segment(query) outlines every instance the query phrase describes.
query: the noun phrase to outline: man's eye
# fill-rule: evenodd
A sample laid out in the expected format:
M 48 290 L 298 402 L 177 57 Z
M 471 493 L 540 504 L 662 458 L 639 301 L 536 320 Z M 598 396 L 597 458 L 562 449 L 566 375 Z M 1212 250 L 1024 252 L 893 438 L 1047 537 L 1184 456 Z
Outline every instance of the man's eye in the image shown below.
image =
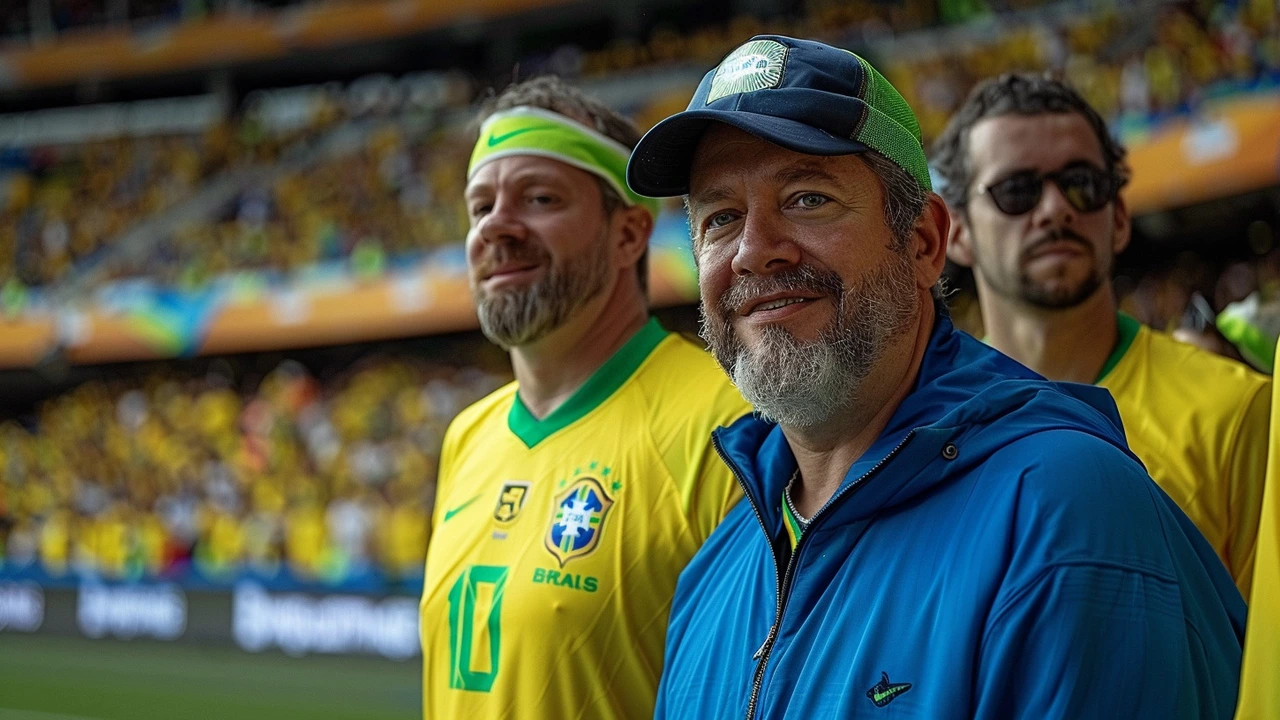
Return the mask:
M 828 198 L 822 195 L 815 193 L 807 193 L 799 197 L 796 204 L 802 208 L 811 209 L 819 207 L 828 202 Z
M 553 196 L 542 194 L 535 195 L 530 198 L 530 203 L 538 205 L 548 205 L 555 202 L 555 198 Z
M 472 217 L 481 217 L 489 212 L 492 207 L 488 204 L 477 204 L 471 208 L 470 213 Z
M 709 219 L 707 224 L 708 228 L 718 228 L 733 222 L 736 218 L 736 214 L 728 211 L 715 214 Z

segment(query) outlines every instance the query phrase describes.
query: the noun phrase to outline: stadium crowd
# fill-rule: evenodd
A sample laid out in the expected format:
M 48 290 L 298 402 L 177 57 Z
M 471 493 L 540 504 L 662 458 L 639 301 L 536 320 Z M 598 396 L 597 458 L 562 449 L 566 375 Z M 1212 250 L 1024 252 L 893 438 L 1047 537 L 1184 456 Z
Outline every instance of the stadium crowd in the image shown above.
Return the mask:
M 261 132 L 252 121 L 218 123 L 202 134 L 115 138 L 79 144 L 7 149 L 0 158 L 4 181 L 0 182 L 0 283 L 16 283 L 28 288 L 54 284 L 101 259 L 124 233 L 137 224 L 192 196 L 204 181 L 219 173 L 276 161 L 283 149 L 318 132 L 315 127 L 279 134 Z
M 847 47 L 872 47 L 887 75 L 916 111 L 926 143 L 936 137 L 968 91 L 979 79 L 1015 70 L 1045 70 L 1063 74 L 1105 116 L 1120 123 L 1120 130 L 1188 109 L 1207 96 L 1280 82 L 1280 14 L 1273 3 L 1092 3 L 1089 13 L 1063 13 L 1060 6 L 1025 15 L 999 16 L 991 14 L 953 32 L 927 30 L 905 35 L 941 18 L 933 17 L 933 3 L 867 4 L 826 3 L 817 5 L 808 15 L 780 24 L 743 16 L 723 25 L 702 26 L 685 34 L 661 27 L 643 43 L 620 41 L 603 50 L 588 53 L 554 52 L 552 69 L 596 79 L 668 62 L 714 63 L 744 38 L 766 31 L 820 39 Z M 985 3 L 990 11 L 1029 9 L 1046 3 Z M 664 101 L 660 107 L 637 112 L 639 119 L 660 118 L 672 107 Z M 972 19 L 984 12 L 950 13 Z
M 455 413 L 505 380 L 474 368 L 459 370 L 393 357 L 366 361 L 325 383 L 291 360 L 241 391 L 223 371 L 190 378 L 165 373 L 137 382 L 92 381 L 43 404 L 32 424 L 6 423 L 0 427 L 0 554 L 9 570 L 37 565 L 53 576 L 88 572 L 110 578 L 181 577 L 192 569 L 211 582 L 233 580 L 246 570 L 271 578 L 286 570 L 291 579 L 337 584 L 359 576 L 392 582 L 421 577 L 437 461 L 443 430 Z
M 87 145 L 9 151 L 10 170 L 0 234 L 0 278 L 15 278 L 24 288 L 57 282 L 79 263 L 92 260 L 133 224 L 190 196 L 200 184 L 222 170 L 275 162 L 281 149 L 299 138 L 355 130 L 357 145 L 246 188 L 227 207 L 209 217 L 193 217 L 148 254 L 146 261 L 115 267 L 109 277 L 146 277 L 163 284 L 194 289 L 223 273 L 245 270 L 295 271 L 318 262 L 349 259 L 357 272 L 376 272 L 388 260 L 458 241 L 465 225 L 457 199 L 466 159 L 466 123 L 449 120 L 448 103 L 425 122 L 419 107 L 394 108 L 376 121 L 332 100 L 292 136 L 268 132 L 254 112 L 246 112 L 202 137 L 126 139 Z M 1015 69 L 1046 69 L 1062 73 L 1123 132 L 1187 109 L 1206 96 L 1277 83 L 1280 72 L 1280 14 L 1272 3 L 1254 2 L 1217 6 L 1204 14 L 1187 4 L 1161 5 L 1157 13 L 1126 11 L 1118 4 L 1104 14 L 1034 13 L 993 29 L 981 23 L 909 37 L 882 62 L 887 74 L 917 112 L 926 142 L 934 137 L 976 79 Z M 658 29 L 643 47 L 614 46 L 595 53 L 568 52 L 572 60 L 548 68 L 592 79 L 625 78 L 627 69 L 659 69 L 673 62 L 713 62 L 736 41 L 765 28 L 758 20 L 742 17 L 722 27 L 705 27 L 686 35 Z M 819 5 L 801 21 L 808 36 L 833 38 L 848 45 L 874 44 L 889 28 L 916 27 L 933 20 L 918 2 L 898 7 Z M 686 95 L 683 89 L 674 95 L 659 93 L 637 103 L 633 113 L 644 126 L 674 110 L 671 97 Z
M 439 435 L 455 411 L 497 384 L 494 376 L 388 361 L 325 384 L 291 363 L 242 393 L 217 376 L 193 379 L 157 378 L 137 386 L 96 381 L 47 403 L 31 424 L 6 424 L 0 432 L 0 512 L 9 531 L 1 556 L 9 566 L 38 562 L 55 573 L 78 567 L 110 575 L 163 574 L 190 562 L 215 575 L 235 572 L 242 563 L 266 570 L 283 564 L 300 577 L 339 579 L 370 565 L 393 576 L 421 574 L 421 542 L 403 540 L 425 532 Z M 115 267 L 112 277 L 144 276 L 160 284 L 196 289 L 221 274 L 245 270 L 297 271 L 318 262 L 348 260 L 356 273 L 377 273 L 390 258 L 410 256 L 459 241 L 467 224 L 460 202 L 470 142 L 465 125 L 446 112 L 424 116 L 420 107 L 398 106 L 370 114 L 332 99 L 287 133 L 268 131 L 259 115 L 248 111 L 198 137 L 124 138 L 81 145 L 8 150 L 0 214 L 0 283 L 29 287 L 56 283 L 108 252 L 110 243 L 139 221 L 188 198 L 213 176 L 231 169 L 273 166 L 293 143 L 346 133 L 358 141 L 245 188 L 215 217 L 192 220 L 161 241 L 142 265 Z M 978 24 L 929 42 L 929 53 L 903 52 L 882 64 L 918 115 L 927 142 L 935 136 L 974 80 L 1015 68 L 1058 69 L 1120 127 L 1189 107 L 1207 94 L 1275 81 L 1280 69 L 1280 13 L 1267 2 L 1241 2 L 1198 15 L 1190 4 L 1168 5 L 1155 14 L 1055 15 L 989 33 Z M 1251 260 L 1219 269 L 1186 252 L 1159 269 L 1115 281 L 1122 309 L 1154 328 L 1175 329 L 1197 290 L 1217 311 L 1256 292 L 1267 298 L 1280 293 L 1280 258 L 1271 239 Z M 617 46 L 577 56 L 579 74 L 589 79 L 677 61 L 714 62 L 738 40 L 764 28 L 741 17 L 724 28 L 655 33 L 643 48 Z M 816 5 L 808 35 L 872 43 L 888 29 L 924 25 L 930 17 L 878 17 L 876 6 Z M 958 326 L 981 334 L 976 302 L 962 295 L 954 306 Z M 654 120 L 672 109 L 655 96 L 636 115 Z M 893 12 L 910 13 L 919 3 L 905 3 Z
M 131 272 L 184 288 L 200 287 L 221 274 L 245 270 L 297 271 L 320 262 L 349 260 L 356 275 L 379 272 L 388 257 L 405 259 L 457 241 L 465 235 L 466 219 L 460 204 L 452 200 L 461 195 L 459 171 L 465 162 L 454 129 L 414 131 L 395 121 L 387 121 L 368 134 L 354 151 L 322 160 L 304 169 L 286 171 L 268 183 L 255 185 L 240 193 L 224 215 L 207 222 L 186 223 Z
M 1261 85 L 1280 85 L 1280 14 L 1273 3 L 1217 4 L 1210 12 L 1198 13 L 1192 4 L 1171 4 L 1155 7 L 1155 12 L 1118 5 L 1112 13 L 1071 15 L 1057 22 L 1020 24 L 984 32 L 979 25 L 971 34 L 937 44 L 914 45 L 894 51 L 885 63 L 886 74 L 916 111 L 926 143 L 938 135 L 967 92 L 980 79 L 1015 70 L 1045 70 L 1060 73 L 1124 134 L 1173 113 L 1188 111 L 1204 98 Z

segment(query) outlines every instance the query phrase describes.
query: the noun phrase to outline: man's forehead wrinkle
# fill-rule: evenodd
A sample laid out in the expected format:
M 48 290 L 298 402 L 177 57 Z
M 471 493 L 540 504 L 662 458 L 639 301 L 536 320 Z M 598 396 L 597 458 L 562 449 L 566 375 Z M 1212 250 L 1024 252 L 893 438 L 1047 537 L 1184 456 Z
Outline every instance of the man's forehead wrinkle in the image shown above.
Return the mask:
M 712 166 L 710 162 L 701 163 L 705 166 L 700 169 L 696 166 L 692 177 L 714 178 L 714 183 L 700 189 L 692 182 L 688 205 L 693 207 L 721 201 L 735 194 L 732 188 L 734 181 L 750 180 L 770 172 L 773 166 L 782 165 L 772 172 L 772 182 L 781 185 L 804 181 L 818 181 L 827 182 L 845 189 L 852 185 L 851 178 L 845 178 L 826 169 L 823 158 L 809 158 L 794 160 L 765 158 L 756 163 L 744 163 L 739 156 L 733 156 L 732 167 L 725 167 L 728 163 L 717 163 L 720 167 Z
M 464 191 L 468 195 L 482 190 L 492 192 L 497 185 L 508 185 L 525 186 L 534 184 L 563 185 L 568 181 L 565 175 L 556 168 L 544 166 L 527 166 L 499 171 L 491 164 L 480 169 Z
M 804 181 L 824 181 L 843 188 L 850 184 L 850 178 L 846 177 L 849 173 L 834 173 L 827 169 L 827 164 L 822 159 L 814 158 L 793 162 L 778 169 L 774 175 L 774 180 L 780 184 Z
M 696 211 L 708 205 L 714 204 L 733 197 L 735 193 L 728 185 L 721 184 L 712 186 L 700 191 L 695 191 L 690 194 L 687 206 L 691 211 Z

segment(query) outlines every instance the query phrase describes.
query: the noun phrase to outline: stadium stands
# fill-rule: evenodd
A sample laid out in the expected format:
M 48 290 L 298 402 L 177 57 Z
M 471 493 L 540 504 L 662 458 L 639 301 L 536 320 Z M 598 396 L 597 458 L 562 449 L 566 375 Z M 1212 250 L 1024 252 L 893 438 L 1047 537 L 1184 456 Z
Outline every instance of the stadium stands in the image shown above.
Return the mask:
M 456 199 L 465 159 L 465 128 L 457 121 L 439 126 L 394 108 L 377 124 L 337 103 L 326 114 L 314 114 L 311 140 L 326 134 L 345 137 L 345 147 L 304 164 L 278 165 L 280 149 L 299 139 L 266 132 L 260 118 L 248 113 L 201 136 L 135 138 L 80 145 L 11 150 L 0 250 L 0 277 L 15 277 L 26 287 L 56 283 L 80 263 L 100 261 L 102 251 L 138 222 L 189 197 L 222 172 L 257 165 L 276 166 L 267 181 L 251 182 L 211 213 L 189 217 L 141 260 L 111 264 L 107 278 L 140 277 L 187 289 L 197 288 L 221 273 L 253 269 L 298 270 L 316 262 L 347 259 L 359 250 L 356 270 L 378 269 L 388 261 L 460 241 L 464 226 Z M 1157 14 L 1134 11 L 1082 16 L 1060 12 L 1015 15 L 1012 21 L 906 34 L 889 43 L 871 42 L 872 52 L 886 55 L 887 74 L 917 110 L 927 142 L 936 135 L 973 80 L 1017 68 L 1042 68 L 1064 73 L 1130 137 L 1139 137 L 1164 117 L 1188 110 L 1205 97 L 1280 85 L 1280 15 L 1255 2 L 1199 18 L 1182 6 L 1166 6 Z M 701 29 L 685 37 L 656 32 L 645 51 L 628 57 L 649 60 L 651 71 L 686 61 L 704 65 L 726 45 L 765 26 L 744 17 L 720 30 Z M 823 8 L 803 20 L 851 42 L 875 37 L 867 28 L 880 21 L 868 6 L 857 12 Z M 636 67 L 588 53 L 582 64 L 584 76 L 598 83 L 627 85 L 627 74 L 602 81 L 599 75 Z M 668 108 L 670 92 L 634 102 L 638 118 L 658 117 Z M 465 92 L 430 110 L 439 114 L 466 104 Z
M 296 364 L 286 364 L 252 387 L 237 387 L 223 376 L 157 376 L 142 383 L 103 378 L 44 403 L 35 417 L 0 428 L 0 552 L 5 568 L 38 568 L 52 577 L 85 570 L 110 577 L 175 576 L 222 582 L 246 574 L 343 584 L 362 578 L 398 579 L 419 574 L 439 435 L 458 408 L 495 386 L 499 377 L 386 358 L 342 377 L 321 380 Z M 136 283 L 194 293 L 241 273 L 260 273 L 287 284 L 320 265 L 342 267 L 343 279 L 361 281 L 397 266 L 428 263 L 436 249 L 458 247 L 467 227 L 460 198 L 470 140 L 464 111 L 475 94 L 466 80 L 433 78 L 418 84 L 382 80 L 250 96 L 232 116 L 199 133 L 126 136 L 82 142 L 14 146 L 0 155 L 0 304 L 34 287 L 90 303 L 115 284 Z M 1280 13 L 1268 2 L 1226 4 L 1200 16 L 1187 5 L 1114 3 L 1107 13 L 1078 14 L 1072 4 L 1008 3 L 1020 11 L 945 28 L 917 29 L 938 21 L 930 1 L 898 4 L 815 4 L 811 15 L 780 26 L 744 18 L 683 33 L 659 29 L 643 43 L 618 43 L 598 51 L 569 53 L 582 79 L 601 92 L 626 95 L 638 119 L 651 121 L 687 98 L 688 67 L 704 68 L 747 35 L 767 30 L 790 31 L 868 48 L 917 110 L 927 140 L 935 136 L 975 79 L 1021 67 L 1061 71 L 1114 120 L 1126 139 L 1141 139 L 1169 117 L 1187 113 L 1207 98 L 1273 89 L 1280 84 Z M 1207 262 L 1191 251 L 1116 281 L 1125 310 L 1155 327 L 1177 327 L 1193 290 L 1204 294 L 1216 310 L 1257 290 L 1270 297 L 1280 285 L 1280 261 L 1271 227 L 1249 241 L 1252 258 Z M 29 7 L 0 9 L 0 30 L 23 35 Z M 962 296 L 955 310 L 960 325 L 980 333 L 976 307 Z M 67 7 L 71 24 L 96 22 L 92 3 L 55 3 Z M 179 219 L 141 241 L 137 226 L 173 211 Z M 660 223 L 683 233 L 678 209 Z
M 456 412 L 506 380 L 476 369 L 457 370 L 405 358 L 386 357 L 368 360 L 324 384 L 297 362 L 286 361 L 251 387 L 237 388 L 230 377 L 215 371 L 202 376 L 159 374 L 137 381 L 92 381 L 42 405 L 28 427 L 11 421 L 0 426 L 0 525 L 8 528 L 2 563 L 6 570 L 56 578 L 87 573 L 113 579 L 163 577 L 224 585 L 248 576 L 287 584 L 362 585 L 376 588 L 420 577 L 428 530 L 435 468 L 444 428 Z

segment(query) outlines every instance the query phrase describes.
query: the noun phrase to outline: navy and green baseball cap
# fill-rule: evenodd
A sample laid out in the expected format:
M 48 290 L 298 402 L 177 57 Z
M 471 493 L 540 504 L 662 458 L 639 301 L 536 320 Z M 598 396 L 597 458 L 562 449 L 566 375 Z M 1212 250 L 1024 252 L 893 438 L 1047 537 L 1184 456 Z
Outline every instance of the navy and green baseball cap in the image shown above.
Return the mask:
M 910 173 L 926 191 L 932 189 L 918 121 L 901 94 L 864 59 L 851 52 L 814 41 L 762 34 L 737 48 L 703 78 L 686 111 L 667 118 L 647 132 L 631 155 L 627 170 L 627 183 L 639 196 L 664 197 L 688 194 L 690 168 L 697 145 L 711 122 L 726 123 L 786 149 L 810 155 L 831 156 L 877 151 Z

